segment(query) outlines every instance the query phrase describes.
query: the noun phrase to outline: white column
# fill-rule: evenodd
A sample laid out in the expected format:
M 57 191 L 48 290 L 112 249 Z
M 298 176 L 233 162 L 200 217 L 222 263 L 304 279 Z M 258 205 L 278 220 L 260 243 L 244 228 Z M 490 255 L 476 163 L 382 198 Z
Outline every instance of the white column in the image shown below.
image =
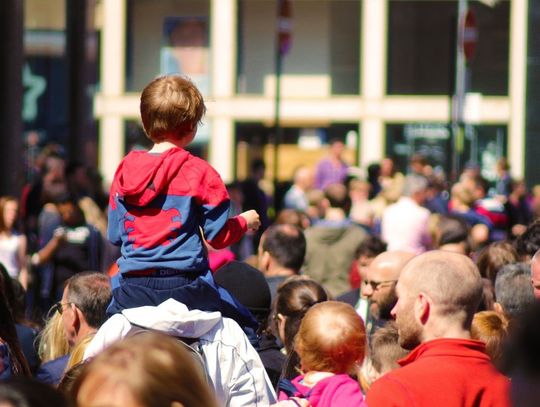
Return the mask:
M 101 82 L 101 93 L 104 98 L 119 96 L 125 92 L 125 63 L 126 41 L 126 0 L 103 0 L 102 10 L 103 14 L 103 23 L 101 33 L 101 64 L 100 68 Z M 116 168 L 124 153 L 125 147 L 123 118 L 117 115 L 111 115 L 107 114 L 101 118 L 99 138 L 99 168 L 107 184 L 112 181 Z
M 384 138 L 385 132 L 381 109 L 381 102 L 386 90 L 386 64 L 387 42 L 387 16 L 388 0 L 364 0 L 362 10 L 361 55 L 361 76 L 360 80 L 362 96 L 365 104 L 366 117 L 361 121 L 360 165 L 364 166 L 374 161 L 378 161 L 384 156 Z
M 361 121 L 360 130 L 361 143 L 360 146 L 360 167 L 366 167 L 372 163 L 381 161 L 384 156 L 384 141 L 385 129 L 383 120 L 379 118 L 371 119 L 373 118 L 368 118 Z
M 510 115 L 508 145 L 508 156 L 511 167 L 512 175 L 517 178 L 522 178 L 524 175 L 525 159 L 525 113 L 527 73 L 527 32 L 528 26 L 527 22 L 528 4 L 528 0 L 511 0 L 510 43 L 509 82 Z
M 211 34 L 211 98 L 220 100 L 233 98 L 235 91 L 236 65 L 237 51 L 237 0 L 211 0 L 211 24 L 210 28 Z M 233 119 L 229 116 L 213 116 L 209 148 L 209 158 L 210 162 L 226 182 L 231 181 L 234 173 L 234 147 L 235 139 Z
M 99 125 L 99 133 L 100 137 L 99 142 L 99 169 L 104 178 L 105 187 L 108 188 L 112 182 L 118 164 L 125 152 L 124 139 L 124 122 L 122 116 L 105 116 L 101 118 Z

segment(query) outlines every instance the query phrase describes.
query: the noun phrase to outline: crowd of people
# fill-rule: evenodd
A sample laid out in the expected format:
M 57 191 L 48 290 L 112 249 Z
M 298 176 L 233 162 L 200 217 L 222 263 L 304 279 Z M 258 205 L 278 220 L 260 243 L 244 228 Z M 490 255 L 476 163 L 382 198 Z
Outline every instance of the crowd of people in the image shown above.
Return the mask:
M 470 163 L 452 186 L 421 155 L 413 155 L 403 174 L 389 157 L 370 167 L 364 178 L 351 171 L 343 156 L 344 142 L 332 139 L 328 155 L 315 167 L 299 166 L 281 203 L 272 202 L 260 182 L 264 175 L 264 162 L 254 161 L 250 178 L 225 186 L 212 166 L 186 151 L 206 110 L 200 93 L 188 79 L 168 75 L 151 81 L 141 95 L 141 119 L 153 149 L 132 152 L 121 162 L 108 196 L 102 190 L 95 172 L 78 163 L 67 164 L 60 151 L 48 147 L 38 157 L 30 180 L 20 196 L 0 198 L 0 365 L 0 406 L 128 406 L 137 407 L 202 406 L 523 406 L 540 406 L 540 355 L 536 349 L 540 336 L 540 196 L 529 194 L 523 182 L 512 180 L 507 160 L 499 160 L 496 181 L 486 182 L 477 166 Z M 282 208 L 271 219 L 268 207 Z

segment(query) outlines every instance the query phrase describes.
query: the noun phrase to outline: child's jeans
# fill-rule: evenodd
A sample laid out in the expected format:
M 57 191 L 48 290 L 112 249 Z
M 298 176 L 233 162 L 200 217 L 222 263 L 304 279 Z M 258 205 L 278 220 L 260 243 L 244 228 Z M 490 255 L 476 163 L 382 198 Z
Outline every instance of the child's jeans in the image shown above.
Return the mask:
M 184 272 L 168 269 L 159 269 L 154 271 L 149 275 L 139 275 L 135 273 L 129 276 L 118 274 L 113 278 L 112 286 L 113 290 L 113 298 L 107 310 L 109 316 L 120 312 L 125 309 L 146 306 L 156 306 L 171 298 L 184 304 L 190 309 L 196 309 L 209 312 L 218 311 L 224 316 L 235 320 L 242 328 L 255 348 L 259 348 L 256 334 L 258 323 L 249 311 L 241 304 L 226 290 L 215 283 L 210 270 L 205 273 L 193 272 Z

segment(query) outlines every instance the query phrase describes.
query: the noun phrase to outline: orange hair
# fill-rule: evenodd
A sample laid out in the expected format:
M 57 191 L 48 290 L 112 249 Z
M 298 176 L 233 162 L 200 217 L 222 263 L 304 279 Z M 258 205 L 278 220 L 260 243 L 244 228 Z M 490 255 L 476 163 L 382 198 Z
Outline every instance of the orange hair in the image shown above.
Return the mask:
M 351 373 L 354 369 L 364 358 L 366 347 L 366 339 L 365 328 L 362 320 L 351 305 L 335 301 L 327 301 L 315 305 L 309 309 L 302 321 L 295 342 L 295 348 L 300 357 L 302 368 L 307 371 L 322 371 L 336 373 Z
M 483 311 L 475 314 L 472 322 L 471 331 L 471 338 L 484 342 L 486 346 L 486 352 L 494 363 L 501 359 L 503 351 L 503 346 L 508 334 L 508 330 L 509 320 L 503 314 L 492 311 Z

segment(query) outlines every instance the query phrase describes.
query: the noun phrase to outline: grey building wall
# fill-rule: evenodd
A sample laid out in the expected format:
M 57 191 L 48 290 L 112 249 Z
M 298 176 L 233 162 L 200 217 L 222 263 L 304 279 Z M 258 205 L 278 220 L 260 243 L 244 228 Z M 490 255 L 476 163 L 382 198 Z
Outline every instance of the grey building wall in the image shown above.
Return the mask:
M 527 74 L 526 106 L 525 159 L 525 167 L 526 181 L 529 186 L 540 184 L 540 76 L 540 0 L 529 0 L 528 43 Z

